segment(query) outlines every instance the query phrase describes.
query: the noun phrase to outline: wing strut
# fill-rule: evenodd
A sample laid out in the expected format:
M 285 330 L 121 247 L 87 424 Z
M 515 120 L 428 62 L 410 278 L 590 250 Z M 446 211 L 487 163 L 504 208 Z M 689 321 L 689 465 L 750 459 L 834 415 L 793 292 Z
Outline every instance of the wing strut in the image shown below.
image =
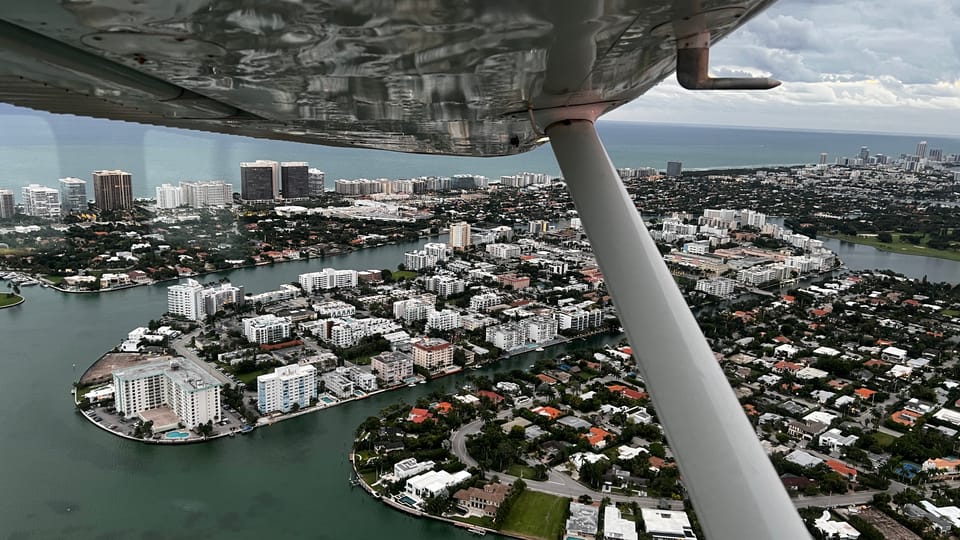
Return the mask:
M 653 401 L 707 537 L 711 540 L 738 539 L 809 539 L 809 535 L 783 487 L 702 334 L 597 135 L 594 124 L 588 120 L 561 120 L 550 125 L 546 131 L 583 225 L 587 233 Z

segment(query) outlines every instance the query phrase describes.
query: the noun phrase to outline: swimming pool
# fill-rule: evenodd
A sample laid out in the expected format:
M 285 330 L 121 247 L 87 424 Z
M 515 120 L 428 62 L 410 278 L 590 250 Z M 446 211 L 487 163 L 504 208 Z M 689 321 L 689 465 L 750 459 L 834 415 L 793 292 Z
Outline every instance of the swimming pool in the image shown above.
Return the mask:
M 327 396 L 320 396 L 318 400 L 322 401 L 327 404 L 332 404 L 336 402 L 336 400 L 331 397 Z
M 398 500 L 400 502 L 407 505 L 411 506 L 415 506 L 417 501 L 406 495 L 402 495 Z
M 189 438 L 191 433 L 183 431 L 173 431 L 165 434 L 165 438 L 175 440 L 179 440 Z

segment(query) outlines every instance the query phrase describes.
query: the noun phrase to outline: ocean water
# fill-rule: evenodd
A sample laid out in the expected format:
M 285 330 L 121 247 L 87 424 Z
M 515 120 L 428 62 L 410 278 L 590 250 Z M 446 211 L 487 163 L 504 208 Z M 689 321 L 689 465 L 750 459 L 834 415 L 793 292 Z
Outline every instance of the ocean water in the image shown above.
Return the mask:
M 260 159 L 283 161 L 306 161 L 326 172 L 328 187 L 338 178 L 401 178 L 425 175 L 480 174 L 493 178 L 522 171 L 560 174 L 548 145 L 522 155 L 498 158 L 471 158 L 406 154 L 380 151 L 338 148 L 257 139 L 36 112 L 0 104 L 0 189 L 13 189 L 19 202 L 19 188 L 31 182 L 56 188 L 58 178 L 69 176 L 90 179 L 92 170 L 121 168 L 133 174 L 135 197 L 153 197 L 155 186 L 187 180 L 222 179 L 233 183 L 235 190 L 239 190 L 239 162 Z M 872 152 L 896 156 L 914 151 L 919 140 L 928 140 L 928 148 L 942 148 L 945 154 L 960 153 L 960 137 L 953 139 L 922 136 L 848 133 L 613 122 L 600 122 L 597 127 L 616 166 L 666 168 L 666 161 L 681 161 L 685 168 L 727 168 L 758 165 L 815 163 L 821 151 L 829 153 L 831 163 L 836 156 L 856 156 L 861 146 L 868 146 Z

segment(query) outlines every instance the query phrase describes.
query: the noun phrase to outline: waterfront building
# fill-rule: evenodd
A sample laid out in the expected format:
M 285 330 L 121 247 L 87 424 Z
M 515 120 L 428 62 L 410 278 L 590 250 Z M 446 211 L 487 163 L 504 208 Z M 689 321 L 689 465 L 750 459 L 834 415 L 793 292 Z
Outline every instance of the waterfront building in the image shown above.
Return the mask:
M 377 377 L 372 373 L 357 366 L 343 367 L 337 367 L 335 371 L 339 374 L 345 377 L 354 383 L 354 389 L 369 393 L 376 391 L 378 387 L 377 382 Z
M 325 173 L 319 169 L 313 168 L 308 168 L 308 195 L 311 197 L 321 197 L 325 192 Z
M 401 384 L 414 375 L 414 361 L 412 356 L 403 352 L 393 351 L 383 352 L 371 357 L 371 367 L 373 372 L 382 382 L 382 386 L 392 386 Z
M 133 208 L 132 177 L 130 173 L 120 170 L 99 170 L 92 173 L 94 189 L 95 206 L 102 211 L 128 210 Z
M 444 309 L 440 311 L 434 311 L 428 314 L 427 318 L 426 329 L 431 330 L 448 331 L 461 327 L 460 316 L 458 312 L 450 309 Z
M 336 372 L 332 372 L 323 375 L 322 380 L 325 387 L 326 391 L 341 399 L 354 397 L 354 383 L 341 373 Z
M 819 155 L 818 164 L 819 166 L 824 167 L 827 165 L 828 155 L 827 153 L 820 153 Z
M 394 463 L 393 475 L 396 480 L 403 480 L 421 474 L 434 468 L 435 462 L 431 460 L 420 462 L 414 457 L 410 457 Z
M 184 317 L 188 319 L 198 321 L 203 320 L 206 316 L 203 294 L 203 286 L 197 281 L 192 279 L 188 279 L 186 284 L 181 284 L 169 286 L 167 296 L 168 303 L 167 310 L 170 314 Z
M 566 522 L 565 527 L 565 537 L 570 538 L 595 538 L 598 531 L 599 517 L 599 509 L 594 506 L 571 501 L 569 507 L 569 517 Z
M 447 489 L 470 479 L 471 474 L 465 470 L 452 474 L 442 470 L 438 471 L 431 471 L 409 478 L 406 483 L 405 492 L 407 495 L 420 500 L 423 500 L 447 494 Z
M 75 212 L 82 212 L 88 210 L 88 202 L 86 190 L 86 181 L 78 178 L 69 177 L 59 179 L 61 210 L 64 215 Z
M 413 356 L 414 364 L 423 368 L 429 372 L 434 373 L 453 366 L 453 348 L 451 344 L 445 340 L 438 338 L 422 338 L 421 340 L 413 344 Z
M 535 316 L 527 319 L 521 322 L 526 326 L 526 337 L 528 341 L 535 343 L 543 343 L 556 338 L 558 329 L 558 323 L 556 319 L 549 317 Z
M 220 207 L 232 205 L 233 189 L 232 184 L 219 180 L 211 180 L 209 181 L 181 181 L 179 185 L 181 192 L 181 203 L 192 208 L 213 207 Z
M 301 291 L 300 288 L 291 284 L 282 284 L 278 290 L 264 292 L 248 296 L 245 300 L 251 303 L 260 303 L 264 305 L 293 299 L 297 297 Z
M 335 181 L 335 192 L 339 194 L 348 195 L 368 195 L 383 192 L 383 185 L 380 180 L 360 179 L 355 179 L 351 180 L 343 179 L 339 179 Z
M 666 174 L 670 177 L 678 177 L 682 175 L 682 163 L 674 161 L 668 161 L 667 164 Z
M 526 344 L 528 327 L 521 322 L 510 322 L 486 328 L 485 333 L 485 340 L 500 349 L 507 351 L 521 347 Z
M 204 305 L 204 311 L 205 315 L 214 315 L 225 308 L 225 306 L 234 304 L 241 305 L 245 302 L 244 289 L 242 286 L 235 286 L 228 282 L 217 285 L 204 287 L 201 293 Z
M 461 222 L 451 223 L 449 230 L 449 245 L 452 249 L 461 250 L 465 249 L 471 246 L 471 227 L 469 223 L 462 221 Z
M 316 368 L 311 365 L 289 365 L 276 368 L 273 373 L 257 376 L 258 409 L 262 415 L 274 411 L 289 412 L 295 404 L 300 408 L 309 406 L 312 400 L 317 398 L 317 381 Z
M 555 313 L 555 317 L 558 323 L 558 330 L 566 330 L 583 331 L 601 326 L 603 321 L 603 311 L 599 309 L 586 310 L 579 306 L 565 306 Z
M 279 198 L 279 163 L 275 161 L 263 160 L 258 160 L 253 162 L 244 162 L 240 163 L 241 173 L 241 199 L 248 201 L 271 201 Z
M 500 185 L 504 187 L 514 187 L 518 188 L 527 187 L 533 185 L 538 185 L 549 184 L 551 179 L 546 174 L 540 173 L 523 172 L 515 175 L 505 175 L 500 177 Z
M 290 337 L 291 324 L 289 320 L 272 314 L 267 314 L 256 317 L 243 319 L 244 335 L 249 342 L 261 344 L 272 343 L 282 341 Z
M 116 410 L 128 417 L 139 414 L 142 419 L 153 416 L 144 412 L 167 406 L 184 425 L 190 428 L 209 422 L 219 422 L 221 418 L 220 395 L 221 383 L 201 367 L 186 359 L 181 358 L 174 360 L 158 360 L 139 363 L 131 367 L 118 369 L 112 372 Z M 155 420 L 154 427 L 156 431 L 175 428 L 176 424 L 163 426 Z
M 12 191 L 4 189 L 0 189 L 0 219 L 8 219 L 15 216 L 16 210 L 14 199 L 14 195 Z
M 696 291 L 701 291 L 714 296 L 723 297 L 728 297 L 732 295 L 736 286 L 736 282 L 730 279 L 716 277 L 718 278 L 704 279 L 698 280 L 695 287 Z
M 162 184 L 155 188 L 156 194 L 156 205 L 158 209 L 173 209 L 182 205 L 182 192 L 181 188 L 170 184 Z
M 281 192 L 283 199 L 291 199 L 306 198 L 310 196 L 309 166 L 307 162 L 283 162 L 280 164 L 281 188 Z
M 61 215 L 60 198 L 59 190 L 36 184 L 31 184 L 22 188 L 22 197 L 24 209 L 24 213 L 29 216 L 38 217 L 46 219 L 59 219 Z
M 339 270 L 332 268 L 325 268 L 320 271 L 301 274 L 298 277 L 298 281 L 306 294 L 315 294 L 321 291 L 345 287 L 353 287 L 357 286 L 358 280 L 358 272 L 355 270 Z
M 487 517 L 494 518 L 500 506 L 508 496 L 511 490 L 511 485 L 497 482 L 484 485 L 483 488 L 471 487 L 457 491 L 452 498 L 456 500 L 459 508 L 469 513 L 479 514 Z

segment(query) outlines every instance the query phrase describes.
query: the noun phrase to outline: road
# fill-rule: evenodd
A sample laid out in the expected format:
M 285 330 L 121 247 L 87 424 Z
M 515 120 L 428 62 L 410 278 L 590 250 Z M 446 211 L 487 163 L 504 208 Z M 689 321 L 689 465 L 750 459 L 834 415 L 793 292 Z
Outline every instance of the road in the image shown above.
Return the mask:
M 554 467 L 548 471 L 548 479 L 544 481 L 524 480 L 528 487 L 534 490 L 575 499 L 585 494 L 596 500 L 602 500 L 605 496 L 616 502 L 637 502 L 641 507 L 654 508 L 663 501 L 670 504 L 671 509 L 683 510 L 683 501 L 677 501 L 600 492 L 590 489 Z M 875 494 L 885 491 L 871 490 L 847 494 L 809 497 L 799 497 L 792 500 L 797 508 L 816 507 L 837 507 L 864 504 L 870 501 Z M 468 437 L 481 431 L 484 421 L 480 419 L 466 424 L 454 432 L 451 438 L 451 449 L 460 461 L 469 467 L 476 467 L 479 463 L 469 455 L 466 446 L 466 441 Z M 885 492 L 893 494 L 906 489 L 906 485 L 894 481 Z M 487 477 L 497 475 L 501 481 L 512 483 L 516 477 L 502 473 L 487 473 Z M 827 455 L 807 450 L 820 458 L 829 459 Z M 511 412 L 506 411 L 499 413 L 498 418 L 505 418 Z

